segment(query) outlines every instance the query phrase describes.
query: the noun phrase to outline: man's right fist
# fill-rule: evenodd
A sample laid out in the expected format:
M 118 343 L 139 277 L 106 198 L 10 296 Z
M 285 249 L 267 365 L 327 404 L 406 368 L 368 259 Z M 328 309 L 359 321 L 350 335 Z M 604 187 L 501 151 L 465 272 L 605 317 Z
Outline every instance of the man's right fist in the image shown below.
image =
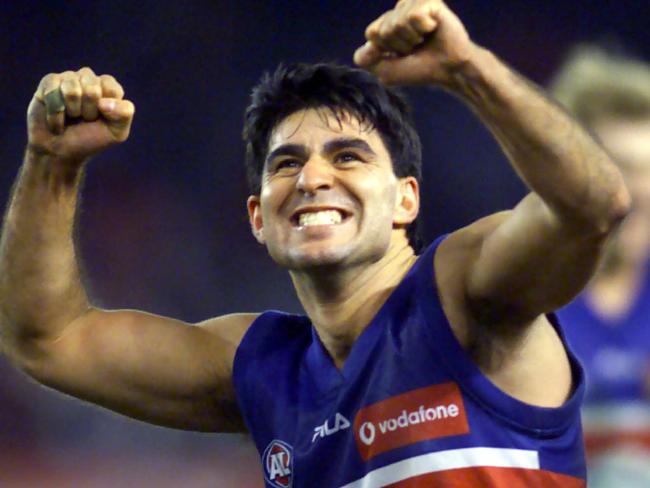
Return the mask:
M 28 124 L 28 149 L 38 154 L 51 156 L 59 160 L 75 163 L 81 163 L 91 156 L 116 143 L 122 142 L 128 138 L 135 108 L 132 102 L 123 99 L 124 91 L 120 84 L 110 75 L 97 76 L 90 68 L 85 67 L 76 72 L 70 71 L 48 74 L 41 81 L 28 108 L 27 120 Z

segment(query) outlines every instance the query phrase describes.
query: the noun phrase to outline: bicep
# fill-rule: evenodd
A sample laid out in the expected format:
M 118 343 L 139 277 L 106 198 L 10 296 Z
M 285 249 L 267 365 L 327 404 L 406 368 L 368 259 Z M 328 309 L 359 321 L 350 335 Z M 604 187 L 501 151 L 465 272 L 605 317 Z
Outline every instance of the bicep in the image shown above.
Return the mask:
M 54 388 L 129 416 L 153 423 L 179 428 L 208 431 L 241 430 L 232 383 L 232 365 L 236 349 L 246 329 L 254 319 L 253 315 L 230 315 L 197 325 L 136 311 L 106 311 L 93 309 L 70 325 L 58 339 L 39 346 L 41 359 L 37 354 L 32 374 L 42 382 Z
M 536 194 L 531 193 L 521 201 L 515 209 L 492 216 L 476 223 L 476 247 L 467 272 L 466 289 L 469 300 L 479 309 L 488 312 L 494 321 L 511 319 L 520 322 L 531 319 L 540 314 L 549 312 L 567 303 L 583 288 L 596 268 L 607 235 L 582 232 L 581 227 L 559 219 Z

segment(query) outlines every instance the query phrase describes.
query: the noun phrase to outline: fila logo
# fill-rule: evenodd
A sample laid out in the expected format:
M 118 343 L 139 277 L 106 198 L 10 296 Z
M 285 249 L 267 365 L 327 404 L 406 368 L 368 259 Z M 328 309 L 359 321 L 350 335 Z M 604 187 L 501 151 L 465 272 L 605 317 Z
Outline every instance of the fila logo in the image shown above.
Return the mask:
M 341 414 L 337 412 L 332 427 L 329 426 L 329 419 L 325 421 L 323 425 L 318 426 L 314 428 L 314 434 L 312 440 L 313 444 L 319 437 L 322 438 L 336 433 L 341 430 L 348 429 L 351 425 L 348 419 Z
M 276 488 L 290 488 L 292 485 L 293 459 L 293 448 L 288 444 L 279 440 L 273 440 L 266 448 L 262 457 L 266 481 Z

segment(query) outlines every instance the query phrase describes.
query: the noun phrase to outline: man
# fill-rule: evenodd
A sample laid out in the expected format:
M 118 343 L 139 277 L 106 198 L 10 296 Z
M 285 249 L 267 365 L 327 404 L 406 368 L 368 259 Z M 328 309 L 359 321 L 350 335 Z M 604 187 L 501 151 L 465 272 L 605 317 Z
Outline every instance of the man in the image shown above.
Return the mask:
M 564 113 L 487 51 L 471 42 L 460 20 L 440 0 L 402 1 L 371 24 L 366 31 L 367 43 L 356 51 L 354 61 L 387 83 L 440 85 L 460 97 L 481 115 L 532 192 L 513 210 L 492 215 L 437 241 L 417 258 L 407 235 L 419 212 L 418 145 L 402 101 L 364 72 L 329 66 L 297 66 L 281 69 L 257 87 L 246 120 L 247 159 L 254 193 L 247 201 L 252 231 L 277 263 L 288 269 L 307 317 L 272 312 L 223 316 L 193 326 L 136 311 L 104 311 L 91 305 L 81 285 L 71 236 L 79 183 L 87 157 L 127 138 L 134 108 L 112 76 L 97 77 L 88 68 L 44 77 L 28 110 L 29 144 L 4 225 L 0 260 L 3 349 L 15 363 L 41 382 L 131 416 L 167 426 L 208 431 L 250 430 L 260 451 L 267 486 L 510 486 L 585 486 L 578 407 L 583 386 L 580 369 L 566 352 L 555 320 L 544 315 L 570 300 L 588 280 L 608 236 L 628 211 L 629 198 L 619 172 L 599 146 Z
M 650 247 L 650 67 L 635 59 L 606 52 L 596 47 L 584 45 L 576 48 L 557 75 L 552 87 L 554 94 L 585 126 L 592 130 L 620 167 L 632 197 L 633 209 L 608 246 L 601 266 L 583 293 L 558 313 L 567 327 L 567 339 L 586 369 L 586 387 L 584 421 L 590 465 L 591 483 L 594 487 L 611 485 L 614 479 L 630 487 L 650 485 L 650 471 L 647 462 L 650 451 L 650 281 L 649 267 Z

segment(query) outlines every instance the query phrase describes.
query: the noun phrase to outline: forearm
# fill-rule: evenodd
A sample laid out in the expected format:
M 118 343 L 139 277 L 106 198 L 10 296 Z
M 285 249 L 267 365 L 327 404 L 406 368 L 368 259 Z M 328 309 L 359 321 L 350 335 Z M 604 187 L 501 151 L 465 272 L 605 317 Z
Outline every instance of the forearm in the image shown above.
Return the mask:
M 3 318 L 1 325 L 4 349 L 11 350 L 23 341 L 56 338 L 68 324 L 87 310 L 88 301 L 80 280 L 72 233 L 82 170 L 79 164 L 62 164 L 45 155 L 38 155 L 29 149 L 15 185 L 3 226 L 0 248 L 0 312 Z
M 629 204 L 629 197 L 619 171 L 602 148 L 595 142 L 583 128 L 531 83 L 519 76 L 487 50 L 476 48 L 473 55 L 454 75 L 448 87 L 463 99 L 475 110 L 497 139 L 518 174 L 557 216 L 579 226 L 583 225 L 598 232 L 607 230 L 624 215 Z

